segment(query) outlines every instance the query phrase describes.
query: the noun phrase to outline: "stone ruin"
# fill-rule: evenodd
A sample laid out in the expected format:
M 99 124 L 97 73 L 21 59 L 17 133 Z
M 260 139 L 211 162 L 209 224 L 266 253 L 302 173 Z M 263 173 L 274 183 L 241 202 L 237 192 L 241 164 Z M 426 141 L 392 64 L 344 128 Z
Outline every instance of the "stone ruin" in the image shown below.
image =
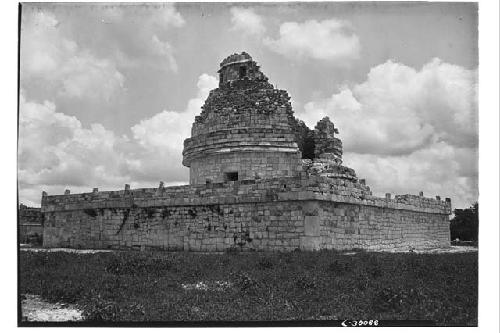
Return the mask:
M 43 215 L 40 208 L 29 207 L 21 203 L 18 208 L 18 239 L 21 244 L 25 244 L 32 243 L 37 244 L 42 242 L 43 230 Z
M 450 245 L 449 217 L 452 201 L 426 198 L 421 195 L 388 195 L 384 198 L 374 196 L 363 179 L 358 179 L 354 170 L 342 164 L 342 141 L 336 136 L 340 133 L 328 117 L 322 118 L 312 130 L 294 116 L 288 93 L 273 86 L 249 54 L 232 54 L 221 62 L 219 72 L 219 87 L 211 91 L 192 127 L 191 136 L 184 141 L 183 165 L 190 168 L 189 185 L 165 187 L 161 181 L 159 188 L 131 189 L 127 184 L 124 190 L 100 192 L 96 187 L 91 193 L 55 195 L 42 194 L 42 211 L 44 215 L 44 247 L 102 248 L 155 248 L 190 251 L 279 251 L 359 248 L 373 250 L 441 247 Z

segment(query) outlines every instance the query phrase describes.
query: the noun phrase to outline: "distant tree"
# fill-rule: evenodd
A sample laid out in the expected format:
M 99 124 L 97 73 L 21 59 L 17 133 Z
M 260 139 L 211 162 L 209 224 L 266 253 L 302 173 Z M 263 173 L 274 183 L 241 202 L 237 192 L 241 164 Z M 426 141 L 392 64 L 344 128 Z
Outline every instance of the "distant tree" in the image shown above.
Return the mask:
M 451 239 L 454 240 L 457 238 L 463 241 L 478 241 L 478 205 L 477 201 L 474 205 L 469 208 L 463 209 L 455 209 L 454 212 L 455 216 L 450 223 Z

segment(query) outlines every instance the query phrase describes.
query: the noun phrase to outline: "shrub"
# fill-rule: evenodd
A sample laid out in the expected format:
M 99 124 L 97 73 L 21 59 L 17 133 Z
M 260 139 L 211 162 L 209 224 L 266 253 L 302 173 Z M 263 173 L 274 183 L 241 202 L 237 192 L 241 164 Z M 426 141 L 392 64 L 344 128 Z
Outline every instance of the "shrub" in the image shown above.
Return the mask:
M 317 288 L 317 284 L 314 278 L 313 278 L 309 276 L 303 275 L 297 278 L 296 277 L 295 283 L 296 287 L 302 290 L 306 290 L 313 289 Z
M 109 262 L 105 268 L 106 272 L 117 275 L 134 275 L 138 274 L 145 275 L 158 275 L 163 274 L 171 269 L 172 265 L 168 260 L 161 259 L 157 258 L 131 257 L 123 256 L 116 256 Z
M 455 209 L 454 212 L 455 216 L 450 222 L 450 228 L 451 240 L 458 239 L 462 241 L 471 241 L 478 242 L 478 225 L 479 221 L 478 214 L 478 203 L 476 203 L 469 208 L 465 209 Z
M 273 267 L 274 265 L 272 261 L 269 258 L 265 257 L 261 259 L 260 259 L 258 263 L 257 262 L 257 267 L 260 269 L 269 269 Z
M 83 309 L 83 315 L 84 320 L 89 321 L 95 321 L 99 322 L 104 321 L 116 321 L 119 317 L 119 309 L 116 303 L 102 299 L 99 295 L 93 297 L 87 301 Z
M 344 275 L 350 272 L 351 270 L 350 264 L 344 261 L 334 260 L 332 263 L 328 264 L 328 269 L 329 273 L 331 273 L 335 275 L 340 276 Z

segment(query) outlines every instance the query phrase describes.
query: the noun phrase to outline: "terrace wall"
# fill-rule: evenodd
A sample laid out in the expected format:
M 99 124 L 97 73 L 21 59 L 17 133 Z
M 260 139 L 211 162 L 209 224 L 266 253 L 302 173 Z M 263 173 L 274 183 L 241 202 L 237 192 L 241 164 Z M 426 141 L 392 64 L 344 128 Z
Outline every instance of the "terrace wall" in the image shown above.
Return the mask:
M 450 202 L 416 196 L 397 196 L 393 199 L 374 197 L 366 185 L 346 180 L 302 175 L 297 177 L 243 181 L 190 186 L 89 193 L 72 195 L 42 196 L 42 210 L 44 214 L 44 246 L 49 247 L 63 246 L 81 248 L 144 248 L 151 247 L 172 250 L 201 251 L 222 251 L 232 248 L 245 251 L 290 251 L 298 248 L 303 250 L 364 248 L 371 249 L 446 246 L 450 244 L 448 216 L 452 210 Z

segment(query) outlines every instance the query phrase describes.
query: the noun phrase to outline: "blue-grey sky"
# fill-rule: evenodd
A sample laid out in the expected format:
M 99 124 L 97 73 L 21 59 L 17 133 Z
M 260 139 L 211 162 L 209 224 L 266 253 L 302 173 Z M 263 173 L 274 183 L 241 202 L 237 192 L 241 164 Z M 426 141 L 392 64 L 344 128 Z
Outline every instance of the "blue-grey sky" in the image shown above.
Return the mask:
M 21 27 L 21 93 L 19 135 L 19 201 L 32 205 L 40 205 L 41 190 L 57 195 L 68 188 L 75 192 L 88 191 L 92 188 L 119 189 L 127 182 L 136 187 L 156 186 L 160 180 L 173 185 L 187 182 L 189 170 L 181 165 L 182 142 L 189 134 L 191 125 L 209 91 L 217 86 L 216 72 L 222 59 L 232 53 L 246 51 L 257 61 L 271 82 L 291 95 L 296 116 L 311 126 L 327 114 L 339 129 L 344 145 L 344 164 L 356 169 L 359 177 L 364 178 L 376 194 L 388 192 L 399 194 L 424 192 L 426 196 L 451 197 L 454 207 L 467 207 L 477 199 L 477 5 L 473 3 L 357 3 L 229 3 L 125 4 L 23 4 Z

